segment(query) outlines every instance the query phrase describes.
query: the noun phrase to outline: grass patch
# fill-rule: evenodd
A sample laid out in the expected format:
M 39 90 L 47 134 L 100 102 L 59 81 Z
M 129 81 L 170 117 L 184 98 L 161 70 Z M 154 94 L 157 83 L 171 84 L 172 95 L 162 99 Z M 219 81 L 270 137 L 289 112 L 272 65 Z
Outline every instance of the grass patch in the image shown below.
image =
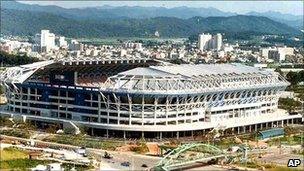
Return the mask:
M 13 160 L 8 160 L 0 161 L 0 168 L 1 170 L 8 169 L 25 170 L 29 170 L 29 169 L 37 166 L 38 165 L 46 165 L 52 163 L 54 163 L 54 161 L 40 160 L 21 159 L 11 159 Z M 62 166 L 64 169 L 65 170 L 70 170 L 73 168 L 74 168 L 78 171 L 84 171 L 95 168 L 93 166 L 75 165 L 76 164 L 63 163 Z
M 260 169 L 260 171 L 263 167 L 266 171 L 297 171 L 300 169 L 294 168 L 289 168 L 285 166 L 280 166 L 272 163 L 262 164 L 255 161 L 249 161 L 245 164 L 246 163 L 235 163 L 238 165 L 242 167 L 250 168 L 255 169 Z
M 30 138 L 30 132 L 26 130 L 14 129 L 10 129 L 12 130 L 1 130 L 0 133 L 2 135 L 12 136 L 22 138 Z
M 5 148 L 2 150 L 1 151 L 0 160 L 3 161 L 7 160 L 20 159 L 24 159 L 28 158 L 28 153 L 26 151 L 18 149 L 13 147 L 8 147 L 10 148 Z
M 0 168 L 3 169 L 13 169 L 24 170 L 28 170 L 30 168 L 35 167 L 40 164 L 44 164 L 42 165 L 48 164 L 53 162 L 51 161 L 34 160 L 26 159 L 11 159 L 13 160 L 8 160 L 0 161 Z
M 296 135 L 294 136 L 286 136 L 277 138 L 273 138 L 267 141 L 267 144 L 271 146 L 275 145 L 276 146 L 281 145 L 279 144 L 292 145 L 301 145 L 301 136 L 303 140 L 304 140 L 304 139 L 303 135 Z
M 235 143 L 233 138 L 225 138 L 219 141 L 217 141 L 213 144 L 216 146 L 222 149 L 224 149 L 237 145 L 236 143 Z
M 298 169 L 296 168 L 290 168 L 282 166 L 276 166 L 276 167 L 268 169 L 265 170 L 268 171 L 299 171 L 299 167 Z
M 56 143 L 67 144 L 77 146 L 85 147 L 89 148 L 93 148 L 109 150 L 115 150 L 117 146 L 118 147 L 124 145 L 120 142 L 110 141 L 102 141 L 95 139 L 91 139 L 81 136 L 62 135 L 55 135 L 55 136 L 44 139 L 43 141 L 55 142 Z
M 94 167 L 92 166 L 78 165 L 66 163 L 63 163 L 62 166 L 64 169 L 65 170 L 72 170 L 70 169 L 74 168 L 78 171 L 86 171 L 90 169 L 94 169 Z

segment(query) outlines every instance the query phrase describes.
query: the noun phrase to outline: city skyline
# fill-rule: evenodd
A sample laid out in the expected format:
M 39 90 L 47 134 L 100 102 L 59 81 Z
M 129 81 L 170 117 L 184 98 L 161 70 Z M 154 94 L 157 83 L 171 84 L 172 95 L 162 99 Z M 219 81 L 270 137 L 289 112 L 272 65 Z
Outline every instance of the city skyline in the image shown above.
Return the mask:
M 189 1 L 156 1 L 114 1 L 116 2 L 110 1 L 17 1 L 19 2 L 28 4 L 49 5 L 54 5 L 65 8 L 79 8 L 94 7 L 98 7 L 106 5 L 113 6 L 132 6 L 155 7 L 162 7 L 171 8 L 185 6 L 198 8 L 202 7 L 209 8 L 215 8 L 227 12 L 232 12 L 240 14 L 244 14 L 252 11 L 259 12 L 264 12 L 273 11 L 282 13 L 287 14 L 299 15 L 303 15 L 303 1 L 263 1 L 263 3 L 260 1 Z M 271 9 L 268 8 L 271 6 Z

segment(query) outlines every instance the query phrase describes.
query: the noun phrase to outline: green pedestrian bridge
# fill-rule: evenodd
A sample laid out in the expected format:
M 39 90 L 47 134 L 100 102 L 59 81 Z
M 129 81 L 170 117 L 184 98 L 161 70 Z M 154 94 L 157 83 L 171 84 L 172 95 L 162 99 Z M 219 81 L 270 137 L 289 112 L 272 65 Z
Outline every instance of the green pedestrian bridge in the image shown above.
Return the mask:
M 164 156 L 164 158 L 155 166 L 153 170 L 160 171 L 164 171 L 175 170 L 183 168 L 198 163 L 202 163 L 226 157 L 226 153 L 222 150 L 214 146 L 209 144 L 197 143 L 191 143 L 189 144 L 185 144 L 178 147 L 172 150 L 171 152 Z

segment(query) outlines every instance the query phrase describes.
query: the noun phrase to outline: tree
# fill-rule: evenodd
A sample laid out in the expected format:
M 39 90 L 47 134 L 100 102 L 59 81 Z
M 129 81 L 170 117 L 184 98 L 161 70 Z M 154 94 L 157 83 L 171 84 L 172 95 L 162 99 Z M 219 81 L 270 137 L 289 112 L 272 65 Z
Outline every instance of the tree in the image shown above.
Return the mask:
M 286 126 L 284 129 L 285 135 L 288 136 L 292 134 L 298 133 L 297 132 L 297 128 L 289 127 L 291 126 Z
M 289 112 L 291 112 L 295 110 L 295 108 L 300 107 L 301 105 L 301 103 L 292 99 L 293 98 L 281 98 L 280 97 L 279 102 L 280 107 L 288 111 Z
M 29 57 L 25 55 L 16 55 L 5 53 L 7 52 L 0 51 L 0 64 L 6 66 L 11 66 L 22 65 L 31 63 L 36 62 L 40 61 L 39 60 L 38 58 L 30 57 Z
M 286 76 L 287 80 L 293 85 L 297 85 L 299 83 L 300 79 L 300 77 L 298 73 L 294 72 L 290 71 L 292 72 L 289 72 Z
M 276 67 L 275 72 L 277 72 L 281 75 L 283 75 L 283 73 L 280 68 L 277 68 Z

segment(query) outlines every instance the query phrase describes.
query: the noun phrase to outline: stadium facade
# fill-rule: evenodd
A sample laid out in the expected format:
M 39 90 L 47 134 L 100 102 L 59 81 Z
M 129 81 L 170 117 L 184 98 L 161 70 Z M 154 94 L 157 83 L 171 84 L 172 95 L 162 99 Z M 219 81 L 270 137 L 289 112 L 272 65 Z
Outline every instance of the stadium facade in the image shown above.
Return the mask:
M 205 131 L 209 131 L 215 128 L 233 131 L 239 133 L 274 127 L 280 127 L 284 125 L 300 122 L 301 115 L 290 115 L 286 112 L 278 108 L 278 101 L 280 94 L 289 84 L 286 80 L 277 73 L 239 64 L 204 64 L 194 65 L 188 64 L 176 65 L 149 59 L 137 58 L 132 59 L 114 58 L 89 58 L 85 59 L 67 59 L 59 61 L 46 61 L 10 68 L 1 75 L 2 84 L 6 85 L 7 89 L 8 104 L 6 109 L 1 111 L 2 115 L 22 116 L 30 120 L 57 123 L 72 123 L 78 125 L 84 125 L 91 128 L 93 134 L 108 137 L 116 137 L 127 138 L 140 137 L 155 138 L 192 136 Z

